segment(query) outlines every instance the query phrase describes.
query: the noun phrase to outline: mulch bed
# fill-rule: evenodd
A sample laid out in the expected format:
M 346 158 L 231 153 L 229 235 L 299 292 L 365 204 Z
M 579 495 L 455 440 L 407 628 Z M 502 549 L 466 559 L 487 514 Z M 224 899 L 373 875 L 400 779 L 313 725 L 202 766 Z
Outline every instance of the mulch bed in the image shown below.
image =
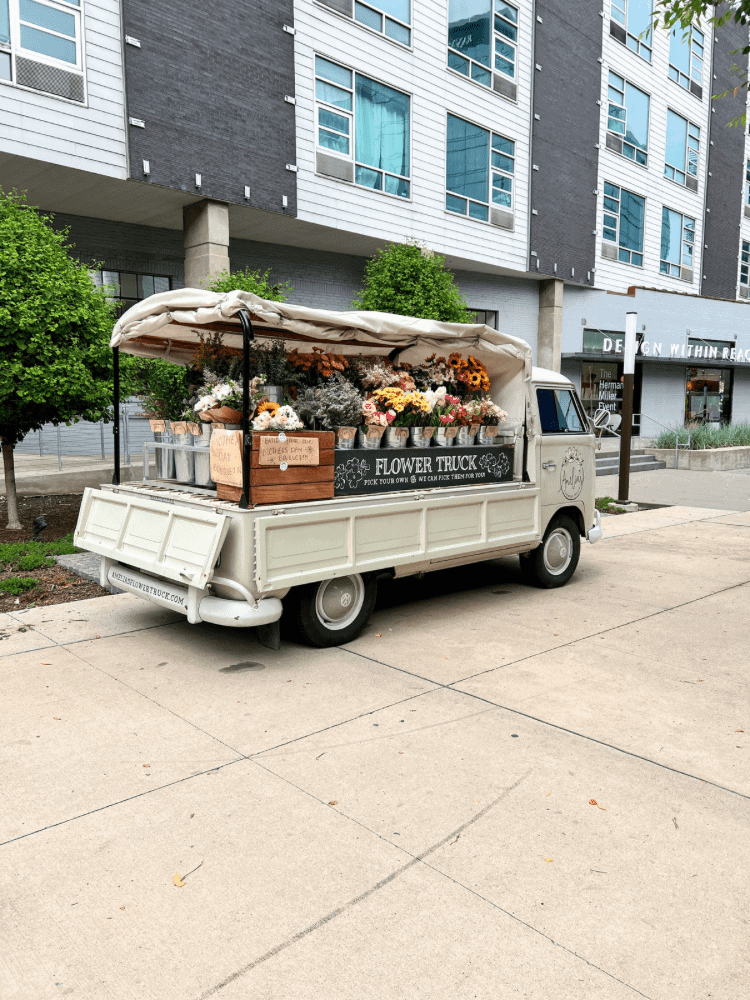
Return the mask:
M 25 571 L 0 571 L 0 580 L 12 577 L 32 577 L 39 581 L 38 586 L 17 596 L 0 592 L 0 613 L 64 603 L 91 598 L 111 595 L 96 583 L 81 579 L 60 565 Z M 21 531 L 7 531 L 7 503 L 5 495 L 0 496 L 0 543 L 9 543 L 32 540 L 34 519 L 41 514 L 47 519 L 48 527 L 41 534 L 42 541 L 54 541 L 71 533 L 76 526 L 82 494 L 63 494 L 61 495 L 19 496 L 19 513 L 23 527 Z
M 42 532 L 41 538 L 45 541 L 53 541 L 74 531 L 78 517 L 82 494 L 61 494 L 59 495 L 22 495 L 18 497 L 19 512 L 23 530 L 19 531 L 7 531 L 7 500 L 5 495 L 0 495 L 0 543 L 10 543 L 30 540 L 33 535 L 33 520 L 40 515 L 44 515 L 49 527 Z

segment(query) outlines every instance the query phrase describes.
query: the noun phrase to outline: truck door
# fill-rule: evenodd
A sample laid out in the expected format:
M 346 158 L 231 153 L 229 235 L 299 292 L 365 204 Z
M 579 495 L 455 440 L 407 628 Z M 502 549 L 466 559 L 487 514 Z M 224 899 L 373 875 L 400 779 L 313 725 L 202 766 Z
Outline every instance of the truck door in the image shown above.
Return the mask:
M 591 433 L 580 402 L 573 387 L 560 385 L 550 386 L 537 385 L 535 390 L 542 434 L 541 438 L 539 480 L 541 495 L 543 530 L 557 508 L 574 505 L 583 511 L 593 510 L 595 495 L 594 437 Z

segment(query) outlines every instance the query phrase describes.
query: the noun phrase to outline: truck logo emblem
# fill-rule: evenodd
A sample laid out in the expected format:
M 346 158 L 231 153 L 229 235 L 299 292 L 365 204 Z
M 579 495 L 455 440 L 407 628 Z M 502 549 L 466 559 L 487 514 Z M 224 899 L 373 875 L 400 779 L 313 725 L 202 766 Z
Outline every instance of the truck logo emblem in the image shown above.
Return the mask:
M 349 606 L 352 601 L 352 597 L 350 593 L 347 592 L 341 595 L 341 606 L 345 608 Z
M 569 500 L 576 500 L 581 493 L 584 481 L 584 460 L 580 452 L 575 448 L 568 448 L 565 454 L 561 470 L 561 479 L 560 484 L 563 495 Z

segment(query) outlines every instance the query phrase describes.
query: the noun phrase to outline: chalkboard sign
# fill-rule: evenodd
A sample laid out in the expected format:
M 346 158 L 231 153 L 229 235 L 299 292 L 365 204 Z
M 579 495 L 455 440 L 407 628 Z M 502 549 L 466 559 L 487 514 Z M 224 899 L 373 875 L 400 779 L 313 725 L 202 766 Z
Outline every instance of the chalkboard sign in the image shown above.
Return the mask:
M 358 495 L 396 491 L 485 484 L 495 484 L 512 481 L 513 471 L 514 448 L 507 446 L 449 447 L 389 449 L 358 449 L 336 453 L 334 476 L 335 496 Z

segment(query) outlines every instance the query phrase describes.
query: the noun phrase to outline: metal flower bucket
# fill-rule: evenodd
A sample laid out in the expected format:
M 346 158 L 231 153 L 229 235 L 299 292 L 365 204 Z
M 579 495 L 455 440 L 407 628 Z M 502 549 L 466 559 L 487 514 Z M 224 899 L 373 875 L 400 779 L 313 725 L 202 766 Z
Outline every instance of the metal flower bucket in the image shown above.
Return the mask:
M 375 449 L 381 447 L 383 436 L 386 429 L 384 426 L 371 424 L 363 426 L 358 429 L 358 448 Z
M 435 428 L 431 426 L 410 427 L 410 439 L 412 447 L 418 447 L 422 448 L 429 447 Z
M 386 448 L 402 448 L 406 446 L 409 434 L 409 428 L 405 427 L 395 427 L 391 426 L 386 429 Z
M 455 444 L 458 428 L 454 425 L 452 426 L 443 426 L 436 428 L 434 438 L 436 446 L 445 447 L 451 446 Z
M 477 424 L 470 426 L 462 426 L 458 428 L 457 445 L 462 446 L 470 446 L 474 443 L 478 428 Z
M 175 479 L 175 472 L 174 451 L 157 447 L 155 450 L 156 468 L 156 479 Z M 165 431 L 154 431 L 154 440 L 157 444 L 162 443 L 172 443 L 172 436 L 169 421 L 165 421 Z
M 210 442 L 213 426 L 212 422 L 201 422 L 199 426 L 200 434 L 193 434 L 193 444 L 202 450 L 194 453 L 194 479 L 197 486 L 211 487 L 212 483 L 210 471 Z
M 340 426 L 335 428 L 336 434 L 336 449 L 348 450 L 354 448 L 357 434 L 357 428 L 350 426 Z
M 485 446 L 493 446 L 499 443 L 498 440 L 498 429 L 496 425 L 484 425 L 480 427 L 477 442 L 477 444 Z

